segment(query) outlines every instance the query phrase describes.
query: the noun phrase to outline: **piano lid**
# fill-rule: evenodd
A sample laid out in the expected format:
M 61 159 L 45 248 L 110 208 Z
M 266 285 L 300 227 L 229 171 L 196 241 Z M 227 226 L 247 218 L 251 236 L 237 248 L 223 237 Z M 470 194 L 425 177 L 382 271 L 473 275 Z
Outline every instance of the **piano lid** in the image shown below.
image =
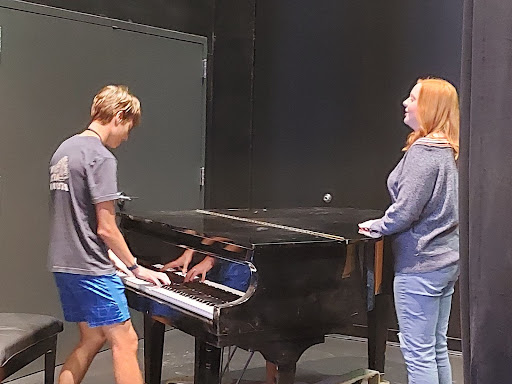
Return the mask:
M 225 238 L 225 243 L 231 243 L 251 249 L 258 245 L 312 242 L 323 242 L 340 241 L 348 243 L 360 241 L 366 237 L 357 233 L 357 224 L 366 220 L 381 217 L 383 212 L 376 210 L 366 210 L 351 208 L 335 208 L 318 207 L 314 208 L 264 209 L 193 210 L 187 211 L 122 212 L 120 216 L 125 216 L 137 222 L 156 225 L 160 228 L 185 233 L 194 233 L 204 237 L 218 237 Z

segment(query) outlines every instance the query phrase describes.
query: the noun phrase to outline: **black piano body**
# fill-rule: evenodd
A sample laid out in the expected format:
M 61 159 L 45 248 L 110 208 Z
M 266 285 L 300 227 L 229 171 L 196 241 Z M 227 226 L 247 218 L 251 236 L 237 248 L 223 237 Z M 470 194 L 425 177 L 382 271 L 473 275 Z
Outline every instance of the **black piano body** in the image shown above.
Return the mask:
M 344 333 L 362 313 L 368 313 L 369 367 L 383 372 L 387 328 L 382 317 L 375 306 L 382 283 L 382 240 L 370 239 L 357 233 L 357 223 L 380 216 L 381 211 L 347 208 L 298 208 L 292 209 L 233 210 L 121 213 L 120 227 L 133 253 L 143 265 L 162 265 L 179 258 L 186 249 L 194 251 L 194 263 L 198 263 L 206 257 L 215 258 L 215 266 L 206 276 L 211 285 L 177 282 L 169 302 L 166 291 L 152 287 L 144 290 L 135 284 L 126 288 L 129 306 L 144 313 L 145 375 L 147 384 L 160 384 L 165 323 L 196 337 L 194 384 L 219 384 L 221 379 L 222 347 L 233 346 L 260 352 L 267 360 L 276 364 L 278 369 L 277 380 L 278 384 L 290 384 L 294 382 L 296 363 L 303 352 L 311 346 L 323 342 L 326 334 Z

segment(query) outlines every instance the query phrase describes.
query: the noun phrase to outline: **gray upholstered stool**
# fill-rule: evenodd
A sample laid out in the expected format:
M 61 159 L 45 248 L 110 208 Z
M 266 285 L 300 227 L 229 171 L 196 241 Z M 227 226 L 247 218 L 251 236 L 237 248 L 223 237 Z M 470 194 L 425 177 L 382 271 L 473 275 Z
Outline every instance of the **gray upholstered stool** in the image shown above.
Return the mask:
M 56 352 L 57 334 L 63 330 L 63 322 L 50 316 L 33 314 L 11 313 L 0 313 L 0 382 L 26 365 L 41 356 L 45 354 L 45 384 L 53 384 Z

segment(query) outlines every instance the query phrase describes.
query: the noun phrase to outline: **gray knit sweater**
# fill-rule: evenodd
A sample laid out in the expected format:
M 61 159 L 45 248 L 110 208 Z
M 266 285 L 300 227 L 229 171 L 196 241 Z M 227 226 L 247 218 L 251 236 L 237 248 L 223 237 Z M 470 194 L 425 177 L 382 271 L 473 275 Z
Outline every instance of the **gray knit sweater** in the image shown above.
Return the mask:
M 395 273 L 413 273 L 434 271 L 454 263 L 459 259 L 458 204 L 458 173 L 452 150 L 447 141 L 443 139 L 421 138 L 412 145 L 388 177 L 387 184 L 392 203 L 383 216 L 371 225 L 371 229 L 386 235 L 392 235 L 392 246 L 395 259 Z

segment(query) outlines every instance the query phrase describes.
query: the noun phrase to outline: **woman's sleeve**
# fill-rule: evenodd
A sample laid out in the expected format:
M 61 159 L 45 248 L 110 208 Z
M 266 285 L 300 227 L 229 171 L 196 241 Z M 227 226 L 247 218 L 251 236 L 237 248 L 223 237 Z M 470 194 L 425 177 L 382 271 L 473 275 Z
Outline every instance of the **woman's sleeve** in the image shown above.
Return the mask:
M 436 158 L 428 147 L 416 145 L 410 148 L 404 160 L 404 165 L 398 181 L 398 194 L 396 200 L 386 211 L 384 216 L 371 225 L 371 229 L 379 232 L 384 235 L 390 235 L 401 232 L 410 228 L 414 222 L 418 220 L 427 202 L 431 199 L 438 174 L 439 168 Z

